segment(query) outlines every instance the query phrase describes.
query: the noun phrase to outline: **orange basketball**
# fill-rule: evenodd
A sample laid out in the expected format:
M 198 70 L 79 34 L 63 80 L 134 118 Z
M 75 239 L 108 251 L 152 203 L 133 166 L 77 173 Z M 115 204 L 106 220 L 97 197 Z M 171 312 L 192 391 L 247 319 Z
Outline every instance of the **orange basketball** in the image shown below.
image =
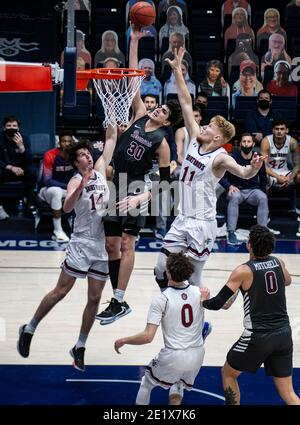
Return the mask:
M 156 12 L 155 7 L 150 4 L 150 3 L 144 1 L 140 1 L 136 3 L 130 8 L 129 17 L 130 15 L 130 20 L 134 25 L 135 27 L 140 28 L 149 26 L 153 24 L 154 24 L 156 17 Z

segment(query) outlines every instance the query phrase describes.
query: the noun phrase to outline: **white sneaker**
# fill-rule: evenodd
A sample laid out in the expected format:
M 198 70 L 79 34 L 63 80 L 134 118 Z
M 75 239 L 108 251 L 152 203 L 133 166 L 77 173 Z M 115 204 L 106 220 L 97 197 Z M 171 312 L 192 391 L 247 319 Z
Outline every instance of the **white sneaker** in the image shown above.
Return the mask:
M 4 220 L 8 218 L 9 218 L 9 216 L 4 209 L 3 206 L 0 206 L 0 220 Z
M 299 237 L 300 237 L 300 226 L 299 224 L 298 231 L 296 232 L 296 236 Z
M 69 238 L 63 230 L 54 230 L 53 234 L 52 239 L 57 241 L 58 242 L 64 243 L 65 242 L 69 242 Z

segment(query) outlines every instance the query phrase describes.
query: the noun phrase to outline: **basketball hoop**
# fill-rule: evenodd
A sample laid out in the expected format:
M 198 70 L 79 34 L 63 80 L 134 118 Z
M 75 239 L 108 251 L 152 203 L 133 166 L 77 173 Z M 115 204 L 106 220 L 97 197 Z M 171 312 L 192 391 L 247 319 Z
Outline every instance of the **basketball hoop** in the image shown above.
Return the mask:
M 129 110 L 133 99 L 140 87 L 141 83 L 144 78 L 144 71 L 130 68 L 98 68 L 89 70 L 79 71 L 76 72 L 77 82 L 77 90 L 86 90 L 88 80 L 92 79 L 98 96 L 101 100 L 104 110 L 105 118 L 103 122 L 103 125 L 106 129 L 110 123 L 114 127 L 123 123 L 128 123 L 129 119 Z

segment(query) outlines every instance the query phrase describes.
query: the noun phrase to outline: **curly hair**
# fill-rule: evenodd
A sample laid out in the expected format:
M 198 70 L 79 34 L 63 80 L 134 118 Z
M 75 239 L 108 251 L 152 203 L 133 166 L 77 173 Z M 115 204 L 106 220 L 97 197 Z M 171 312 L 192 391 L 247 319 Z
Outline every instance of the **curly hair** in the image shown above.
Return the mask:
M 175 126 L 181 121 L 182 117 L 182 113 L 180 105 L 178 101 L 176 100 L 169 100 L 166 104 L 168 107 L 170 111 L 170 114 L 168 120 L 170 121 L 171 125 L 171 126 Z
M 255 257 L 265 257 L 272 253 L 274 249 L 275 245 L 275 237 L 268 228 L 260 225 L 255 225 L 251 227 L 249 235 L 249 239 L 248 241 L 251 246 L 251 248 Z
M 92 150 L 90 143 L 88 139 L 81 139 L 81 140 L 73 145 L 70 149 L 68 156 L 69 161 L 73 168 L 77 170 L 75 163 L 77 160 L 77 151 L 80 149 L 87 149 L 91 154 Z
M 194 267 L 189 258 L 182 252 L 177 253 L 171 253 L 168 257 L 166 264 L 167 271 L 170 273 L 171 277 L 174 282 L 182 282 L 190 278 L 194 271 Z

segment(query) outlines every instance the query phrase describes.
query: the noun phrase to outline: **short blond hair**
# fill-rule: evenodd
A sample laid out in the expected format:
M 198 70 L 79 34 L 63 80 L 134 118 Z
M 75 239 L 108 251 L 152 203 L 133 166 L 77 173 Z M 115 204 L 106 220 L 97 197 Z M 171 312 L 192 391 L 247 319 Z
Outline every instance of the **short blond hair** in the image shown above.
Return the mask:
M 234 125 L 227 120 L 222 116 L 218 115 L 213 117 L 210 121 L 212 123 L 216 125 L 219 129 L 223 137 L 224 141 L 224 143 L 226 143 L 232 139 L 235 135 L 236 134 L 235 127 Z

